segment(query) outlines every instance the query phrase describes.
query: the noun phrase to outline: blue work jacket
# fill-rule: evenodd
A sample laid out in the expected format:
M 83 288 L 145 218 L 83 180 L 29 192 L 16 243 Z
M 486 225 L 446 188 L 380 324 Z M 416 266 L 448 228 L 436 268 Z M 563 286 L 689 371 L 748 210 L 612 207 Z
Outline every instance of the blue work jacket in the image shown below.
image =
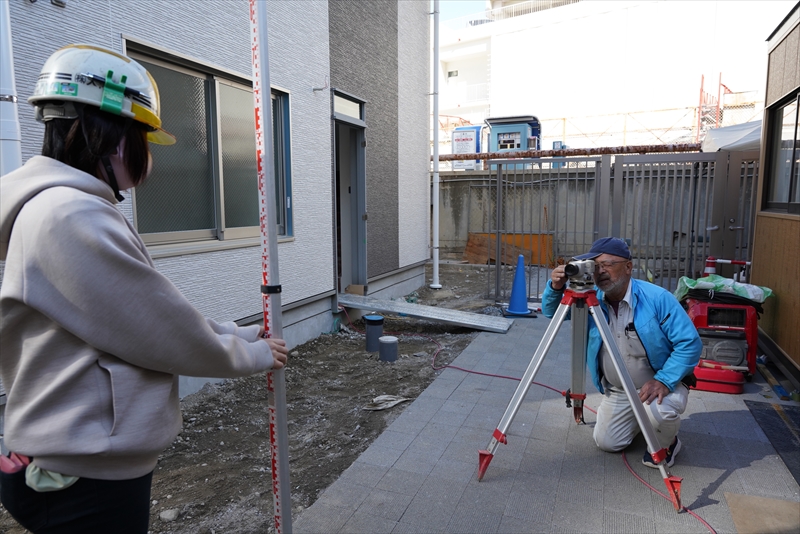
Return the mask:
M 685 376 L 689 375 L 698 364 L 702 350 L 702 344 L 696 329 L 687 314 L 675 297 L 668 291 L 653 284 L 631 278 L 632 305 L 634 316 L 634 326 L 646 352 L 649 362 L 655 372 L 654 378 L 673 391 Z M 602 394 L 603 390 L 601 382 L 602 375 L 601 362 L 602 337 L 591 316 L 588 321 L 587 364 L 595 385 Z M 561 302 L 564 293 L 553 289 L 549 280 L 542 298 L 542 310 L 545 317 L 552 318 Z M 600 306 L 608 321 L 608 308 L 603 299 L 604 292 L 595 287 Z

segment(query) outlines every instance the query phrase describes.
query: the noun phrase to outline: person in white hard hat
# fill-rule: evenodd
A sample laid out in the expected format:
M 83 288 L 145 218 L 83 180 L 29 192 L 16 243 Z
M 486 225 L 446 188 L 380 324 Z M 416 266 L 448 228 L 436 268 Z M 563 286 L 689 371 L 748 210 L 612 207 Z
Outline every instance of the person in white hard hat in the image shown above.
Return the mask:
M 264 329 L 257 325 L 244 327 L 203 318 L 170 281 L 156 270 L 141 238 L 115 205 L 122 199 L 120 192 L 146 180 L 152 164 L 147 142 L 171 145 L 176 139 L 162 129 L 157 84 L 141 65 L 125 56 L 95 45 L 70 45 L 55 52 L 45 63 L 30 102 L 45 125 L 42 153 L 0 179 L 0 260 L 6 260 L 0 295 L 0 373 L 7 392 L 4 442 L 12 454 L 0 457 L 0 501 L 22 526 L 34 533 L 146 533 L 148 529 L 151 479 L 158 456 L 175 439 L 181 427 L 177 375 L 205 377 L 239 377 L 285 366 L 288 352 L 284 340 L 263 338 Z

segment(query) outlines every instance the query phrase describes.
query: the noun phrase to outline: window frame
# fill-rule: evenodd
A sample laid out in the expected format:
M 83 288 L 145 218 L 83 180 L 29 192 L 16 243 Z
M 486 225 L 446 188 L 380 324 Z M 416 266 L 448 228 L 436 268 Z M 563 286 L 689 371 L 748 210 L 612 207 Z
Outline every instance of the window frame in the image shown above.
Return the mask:
M 339 89 L 334 88 L 332 91 L 332 101 L 333 119 L 351 124 L 359 127 L 366 128 L 365 115 L 365 106 L 367 101 L 359 98 L 356 96 Z M 358 117 L 345 113 L 337 111 L 337 99 L 354 104 L 358 107 Z
M 207 135 L 209 150 L 209 168 L 213 182 L 213 204 L 215 228 L 194 230 L 144 233 L 140 235 L 147 246 L 171 251 L 163 255 L 171 255 L 185 249 L 189 253 L 241 246 L 253 246 L 259 242 L 260 225 L 228 228 L 225 224 L 225 188 L 222 149 L 221 94 L 220 86 L 224 85 L 252 92 L 253 88 L 252 79 L 190 58 L 180 56 L 152 46 L 126 41 L 126 53 L 133 58 L 203 80 L 206 84 L 207 96 Z M 275 176 L 276 182 L 284 191 L 275 208 L 281 211 L 283 224 L 279 226 L 278 241 L 288 241 L 292 239 L 291 164 L 291 94 L 288 90 L 271 85 L 270 91 L 271 95 L 277 94 L 283 107 L 279 126 L 282 130 L 281 143 L 282 172 Z M 138 200 L 134 187 L 131 196 L 134 228 L 139 229 Z M 253 142 L 253 157 L 255 158 L 256 146 Z
M 216 77 L 214 87 L 215 94 L 214 105 L 214 115 L 216 119 L 215 132 L 217 150 L 215 150 L 213 155 L 219 179 L 215 181 L 215 188 L 218 192 L 218 197 L 215 201 L 217 205 L 217 227 L 219 234 L 218 239 L 222 241 L 260 236 L 260 225 L 228 228 L 225 223 L 225 182 L 223 160 L 221 156 L 222 146 L 222 131 L 220 118 L 221 102 L 221 95 L 220 86 L 224 85 L 248 91 L 252 94 L 252 86 Z M 253 150 L 254 161 L 256 152 L 254 139 Z M 258 192 L 256 183 L 256 194 Z
M 794 201 L 800 187 L 800 141 L 800 91 L 796 90 L 793 94 L 784 97 L 768 109 L 769 121 L 769 126 L 766 132 L 768 139 L 766 154 L 766 181 L 763 193 L 763 209 L 767 211 L 800 215 L 800 202 Z M 776 182 L 775 171 L 776 151 L 780 149 L 782 125 L 783 125 L 784 109 L 793 103 L 795 104 L 794 117 L 794 129 L 792 153 L 789 171 L 789 178 L 788 191 L 785 200 L 769 200 Z
M 210 154 L 210 165 L 214 182 L 214 196 L 215 228 L 178 231 L 139 233 L 146 245 L 175 245 L 205 241 L 212 242 L 220 240 L 218 235 L 219 227 L 219 178 L 217 174 L 220 164 L 218 154 L 218 137 L 215 133 L 216 127 L 215 123 L 218 117 L 217 106 L 214 98 L 209 98 L 207 105 L 207 119 L 206 123 Z M 210 86 L 214 80 L 213 76 L 185 65 L 165 60 L 159 57 L 129 50 L 128 55 L 134 59 L 144 61 L 166 69 L 170 69 L 185 75 L 204 80 Z M 131 191 L 132 212 L 134 228 L 139 232 L 139 220 L 137 191 L 135 187 Z
M 280 117 L 279 127 L 281 136 L 276 136 L 273 129 L 273 142 L 280 149 L 272 154 L 277 159 L 279 151 L 282 164 L 277 170 L 274 177 L 277 189 L 276 194 L 276 210 L 280 212 L 282 216 L 278 222 L 278 237 L 293 237 L 292 198 L 292 144 L 291 127 L 292 123 L 291 116 L 291 93 L 273 85 L 270 90 L 270 102 L 277 101 L 275 108 L 279 111 Z M 273 110 L 272 122 L 277 121 Z M 280 191 L 280 198 L 277 197 Z

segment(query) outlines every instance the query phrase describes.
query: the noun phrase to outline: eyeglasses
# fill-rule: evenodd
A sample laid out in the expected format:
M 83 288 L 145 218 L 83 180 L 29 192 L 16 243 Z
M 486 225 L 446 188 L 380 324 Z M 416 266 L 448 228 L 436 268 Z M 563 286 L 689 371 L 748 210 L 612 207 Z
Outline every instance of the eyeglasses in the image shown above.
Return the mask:
M 620 260 L 618 261 L 611 261 L 595 262 L 595 270 L 599 270 L 601 268 L 605 270 L 609 269 L 613 266 L 617 264 L 623 263 L 627 263 L 628 260 Z

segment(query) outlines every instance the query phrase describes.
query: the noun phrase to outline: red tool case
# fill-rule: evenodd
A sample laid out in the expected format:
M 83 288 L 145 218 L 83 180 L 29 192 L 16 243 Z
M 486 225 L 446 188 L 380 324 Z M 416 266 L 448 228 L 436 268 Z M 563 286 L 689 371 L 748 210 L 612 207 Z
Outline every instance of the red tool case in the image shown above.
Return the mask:
M 758 333 L 758 317 L 755 307 L 744 304 L 725 304 L 688 298 L 683 303 L 703 342 L 703 352 L 700 363 L 695 369 L 694 373 L 697 379 L 696 389 L 723 393 L 736 394 L 742 393 L 745 380 L 749 380 L 755 372 L 756 364 Z

